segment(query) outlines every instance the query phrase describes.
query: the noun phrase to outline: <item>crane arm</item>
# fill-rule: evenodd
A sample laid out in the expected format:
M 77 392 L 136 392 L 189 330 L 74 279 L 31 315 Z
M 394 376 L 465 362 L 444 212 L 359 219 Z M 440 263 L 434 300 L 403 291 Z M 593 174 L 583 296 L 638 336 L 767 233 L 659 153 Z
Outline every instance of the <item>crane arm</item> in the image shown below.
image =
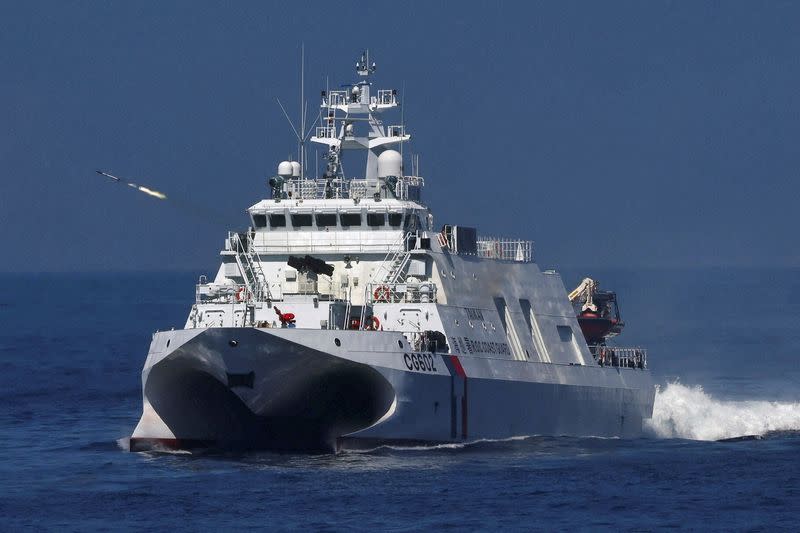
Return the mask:
M 598 284 L 592 279 L 587 277 L 583 279 L 581 283 L 569 294 L 569 300 L 572 302 L 576 301 L 579 297 L 583 296 L 584 300 L 584 304 L 582 307 L 582 311 L 590 310 L 594 312 L 597 312 L 597 307 L 593 302 L 593 295 Z

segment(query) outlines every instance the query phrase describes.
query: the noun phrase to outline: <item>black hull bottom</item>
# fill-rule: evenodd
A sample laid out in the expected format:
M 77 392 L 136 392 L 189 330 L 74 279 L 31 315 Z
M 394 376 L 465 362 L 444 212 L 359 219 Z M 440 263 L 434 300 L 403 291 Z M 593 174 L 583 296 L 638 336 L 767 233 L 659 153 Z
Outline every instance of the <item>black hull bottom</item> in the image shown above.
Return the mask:
M 146 396 L 152 408 L 176 438 L 164 435 L 141 434 L 131 437 L 131 450 L 160 449 L 218 448 L 228 450 L 252 450 L 330 452 L 337 449 L 336 437 L 363 429 L 373 424 L 388 411 L 395 397 L 394 389 L 382 375 L 371 367 L 311 350 L 287 346 L 285 351 L 276 349 L 269 355 L 258 358 L 257 364 L 247 367 L 247 372 L 232 375 L 198 365 L 199 358 L 188 346 L 154 366 L 145 385 Z M 247 376 L 247 380 L 238 379 L 239 374 Z M 228 377 L 223 383 L 219 375 Z

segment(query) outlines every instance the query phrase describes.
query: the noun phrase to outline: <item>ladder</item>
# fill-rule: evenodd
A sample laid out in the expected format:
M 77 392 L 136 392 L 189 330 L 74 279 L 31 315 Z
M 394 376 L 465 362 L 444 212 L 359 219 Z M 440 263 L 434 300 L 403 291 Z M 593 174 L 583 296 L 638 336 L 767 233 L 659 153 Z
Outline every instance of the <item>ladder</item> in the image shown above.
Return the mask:
M 365 285 L 364 302 L 361 310 L 360 319 L 360 327 L 364 328 L 364 322 L 366 318 L 367 305 L 369 301 L 370 291 L 375 284 L 385 284 L 389 289 L 391 295 L 392 293 L 391 286 L 397 283 L 402 283 L 406 277 L 405 272 L 410 259 L 411 254 L 408 248 L 407 244 L 412 232 L 407 232 L 402 234 L 398 240 L 390 248 L 380 265 L 371 278 L 370 282 Z
M 390 248 L 381 264 L 372 277 L 370 284 L 380 283 L 391 284 L 405 281 L 405 270 L 410 258 L 411 254 L 406 245 L 412 233 L 408 232 L 401 236 L 398 242 Z
M 247 302 L 271 300 L 271 296 L 266 278 L 259 261 L 253 251 L 253 244 L 251 239 L 248 234 L 246 243 L 242 241 L 241 233 L 234 233 L 230 239 L 235 248 L 237 264 L 244 280 L 247 291 Z

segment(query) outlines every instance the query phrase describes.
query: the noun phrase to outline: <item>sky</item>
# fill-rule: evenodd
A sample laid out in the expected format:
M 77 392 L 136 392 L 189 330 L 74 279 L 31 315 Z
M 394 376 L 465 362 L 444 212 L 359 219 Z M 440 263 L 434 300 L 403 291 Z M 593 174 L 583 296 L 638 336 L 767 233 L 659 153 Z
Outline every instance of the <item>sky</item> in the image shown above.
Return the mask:
M 532 239 L 541 268 L 692 267 L 800 267 L 797 225 L 800 119 L 800 3 L 784 2 L 135 2 L 0 2 L 0 271 L 216 270 L 226 231 L 247 228 L 246 208 L 268 195 L 266 179 L 275 174 L 277 163 L 297 150 L 294 136 L 275 100 L 279 98 L 293 117 L 299 116 L 300 50 L 304 45 L 306 98 L 313 117 L 321 89 L 355 81 L 355 60 L 366 47 L 379 66 L 373 81 L 378 88 L 400 88 L 405 120 L 412 137 L 405 153 L 419 154 L 426 202 L 434 209 L 436 223 L 475 225 L 481 234 Z M 100 168 L 168 194 L 167 203 L 110 183 L 93 172 Z

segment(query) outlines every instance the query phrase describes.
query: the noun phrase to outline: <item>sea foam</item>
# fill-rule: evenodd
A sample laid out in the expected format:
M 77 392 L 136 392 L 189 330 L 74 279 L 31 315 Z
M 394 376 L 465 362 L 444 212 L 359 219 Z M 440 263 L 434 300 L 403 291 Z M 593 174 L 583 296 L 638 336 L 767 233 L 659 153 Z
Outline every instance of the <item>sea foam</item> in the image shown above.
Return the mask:
M 681 438 L 695 440 L 717 440 L 748 436 L 758 436 L 774 431 L 793 431 L 800 430 L 800 403 L 787 403 L 764 401 L 724 401 L 713 398 L 698 385 L 690 386 L 675 382 L 659 388 L 656 393 L 653 417 L 645 423 L 646 428 L 656 436 L 663 438 Z

